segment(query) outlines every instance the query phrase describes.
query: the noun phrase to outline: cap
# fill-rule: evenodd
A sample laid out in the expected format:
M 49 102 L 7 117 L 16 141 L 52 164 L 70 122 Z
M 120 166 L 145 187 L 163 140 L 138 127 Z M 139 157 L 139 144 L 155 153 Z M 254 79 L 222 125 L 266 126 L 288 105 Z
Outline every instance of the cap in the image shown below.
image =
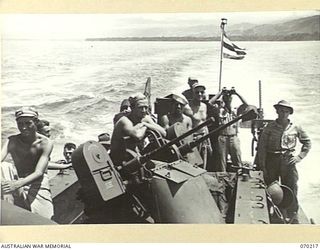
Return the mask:
M 284 100 L 279 101 L 276 105 L 275 103 L 274 107 L 276 109 L 281 106 L 284 107 L 289 108 L 290 110 L 290 114 L 293 114 L 293 110 L 294 112 L 293 108 L 290 103 Z
M 192 86 L 193 90 L 194 89 L 198 87 L 203 87 L 205 89 L 207 88 L 205 86 L 201 84 L 197 81 L 198 82 L 195 82 Z
M 183 105 L 189 104 L 188 103 L 188 102 L 185 98 L 175 94 L 172 94 L 171 97 L 173 100 Z
M 141 93 L 138 93 L 133 96 L 129 97 L 130 106 L 132 107 L 139 106 L 148 106 L 148 101 L 145 95 Z
M 15 112 L 15 116 L 16 118 L 17 119 L 21 117 L 34 117 L 38 118 L 38 113 L 34 108 L 30 107 L 23 107 L 21 108 Z

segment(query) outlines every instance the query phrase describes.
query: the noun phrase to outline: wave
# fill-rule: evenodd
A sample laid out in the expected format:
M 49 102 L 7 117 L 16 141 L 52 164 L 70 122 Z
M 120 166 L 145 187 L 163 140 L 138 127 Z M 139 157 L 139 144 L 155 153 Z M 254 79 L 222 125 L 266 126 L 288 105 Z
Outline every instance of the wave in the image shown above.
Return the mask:
M 95 98 L 88 102 L 89 101 L 84 102 L 83 105 L 74 105 L 65 113 L 68 114 L 74 114 L 72 115 L 79 114 L 83 115 L 88 114 L 92 115 L 90 116 L 95 116 L 97 113 L 97 111 L 101 112 L 108 111 L 117 110 L 116 106 L 120 105 L 121 100 L 119 100 L 116 96 L 115 98 L 117 99 L 101 97 L 103 98 Z
M 94 96 L 90 95 L 80 95 L 70 98 L 64 98 L 60 100 L 55 101 L 47 103 L 42 103 L 44 104 L 38 105 L 39 110 L 40 109 L 49 109 L 49 110 L 53 108 L 54 109 L 60 108 L 66 106 L 64 105 L 73 104 L 80 101 L 85 101 L 90 100 L 95 98 Z

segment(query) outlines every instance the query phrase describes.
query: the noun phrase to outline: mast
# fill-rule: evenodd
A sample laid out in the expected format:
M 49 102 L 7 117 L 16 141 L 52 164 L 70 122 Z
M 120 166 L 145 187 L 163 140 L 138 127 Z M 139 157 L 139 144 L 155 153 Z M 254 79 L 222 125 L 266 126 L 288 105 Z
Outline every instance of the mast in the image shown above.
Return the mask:
M 148 100 L 149 112 L 151 113 L 152 106 L 151 103 L 151 77 L 149 77 L 148 76 L 147 81 L 145 85 L 144 95 L 146 96 Z
M 224 31 L 224 27 L 227 23 L 227 19 L 226 18 L 222 18 L 221 21 L 221 26 L 220 24 L 221 32 L 221 39 L 220 56 L 220 65 L 219 82 L 219 93 L 221 89 L 222 70 L 222 66 L 223 54 L 223 43 Z
M 262 87 L 261 80 L 259 80 L 259 110 L 258 108 L 259 112 L 259 119 L 264 119 L 264 115 L 262 105 Z

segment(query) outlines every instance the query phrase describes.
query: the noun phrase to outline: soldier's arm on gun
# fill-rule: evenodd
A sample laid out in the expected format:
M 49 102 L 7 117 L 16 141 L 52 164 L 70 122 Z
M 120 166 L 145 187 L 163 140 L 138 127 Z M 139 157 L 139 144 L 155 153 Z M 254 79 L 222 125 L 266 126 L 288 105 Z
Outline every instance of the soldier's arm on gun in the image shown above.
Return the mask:
M 147 128 L 158 132 L 164 137 L 166 136 L 166 130 L 158 124 L 154 122 L 150 116 L 147 116 L 142 119 L 142 124 L 147 127 Z
M 128 118 L 124 117 L 124 118 L 118 121 L 117 126 L 121 126 L 122 128 L 122 136 L 129 136 L 138 140 L 140 140 L 144 138 L 147 128 L 143 123 L 139 123 L 134 126 L 130 120 Z
M 42 153 L 35 167 L 35 168 L 34 172 L 24 178 L 20 178 L 17 180 L 12 181 L 8 181 L 2 186 L 4 193 L 9 193 L 14 191 L 22 187 L 30 184 L 37 179 L 42 177 L 46 170 L 53 147 L 53 143 L 50 139 L 46 139 L 39 142 L 42 150 Z

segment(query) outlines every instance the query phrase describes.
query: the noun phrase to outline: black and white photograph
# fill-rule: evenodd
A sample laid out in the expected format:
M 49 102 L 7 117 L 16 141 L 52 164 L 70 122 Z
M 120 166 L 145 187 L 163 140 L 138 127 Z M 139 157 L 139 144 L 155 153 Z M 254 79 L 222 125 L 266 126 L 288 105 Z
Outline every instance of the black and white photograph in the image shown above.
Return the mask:
M 308 225 L 320 223 L 320 170 L 318 164 L 320 149 L 319 115 L 320 101 L 320 12 L 315 10 L 301 11 L 215 12 L 187 13 L 69 14 L 3 14 L 1 33 L 1 89 L 1 225 L 79 225 L 114 224 L 247 224 Z

